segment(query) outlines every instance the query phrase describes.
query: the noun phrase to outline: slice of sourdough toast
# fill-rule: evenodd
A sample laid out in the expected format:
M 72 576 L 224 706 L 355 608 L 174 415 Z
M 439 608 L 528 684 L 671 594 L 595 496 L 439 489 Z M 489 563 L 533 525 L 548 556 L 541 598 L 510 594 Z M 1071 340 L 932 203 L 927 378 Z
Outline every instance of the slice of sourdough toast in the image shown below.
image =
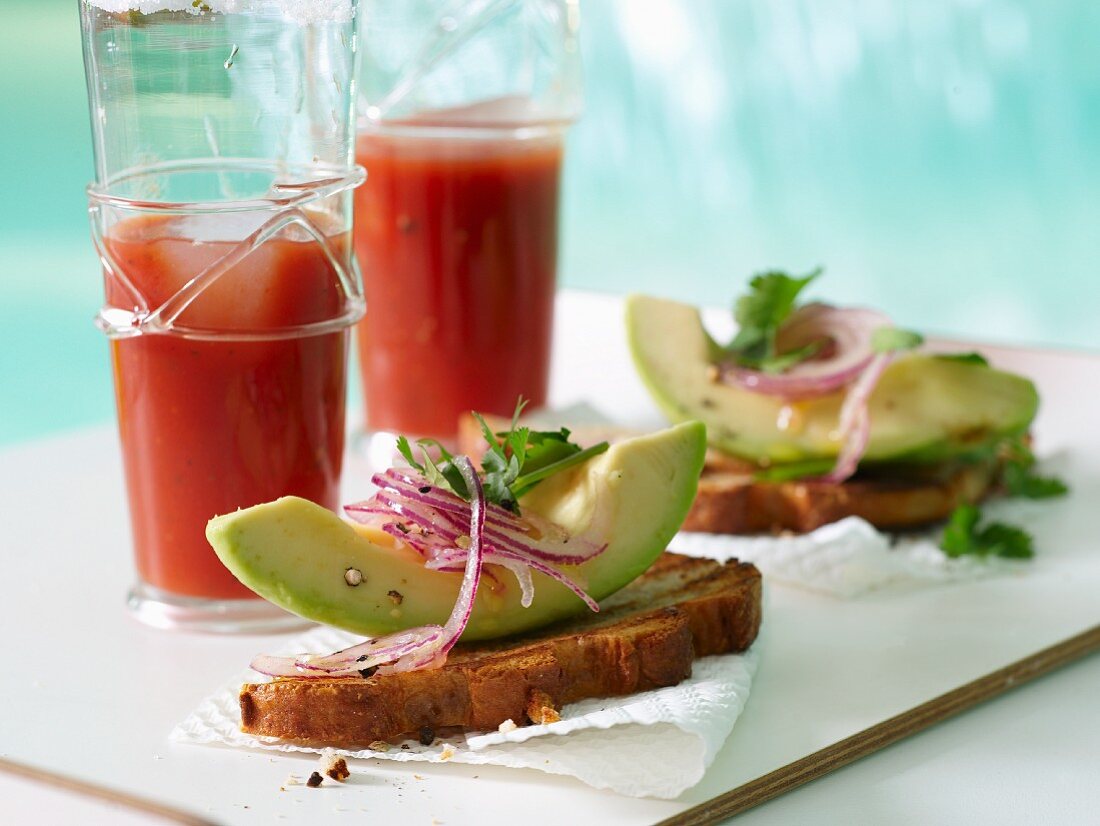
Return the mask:
M 585 698 L 617 696 L 679 683 L 690 675 L 695 657 L 745 650 L 755 638 L 761 621 L 761 579 L 754 566 L 734 561 L 723 563 L 666 553 L 639 579 L 603 603 L 600 613 L 519 638 L 455 648 L 442 668 L 366 678 L 288 678 L 243 686 L 239 697 L 243 732 L 340 747 L 361 746 L 415 732 L 455 727 L 484 731 L 493 730 L 509 719 L 518 724 L 553 721 L 562 705 Z
M 904 478 L 860 475 L 839 484 L 817 480 L 767 481 L 756 478 L 757 466 L 710 448 L 693 504 L 681 528 L 687 531 L 734 534 L 778 533 L 784 531 L 807 532 L 849 516 L 858 516 L 882 529 L 911 529 L 946 519 L 958 505 L 978 503 L 996 490 L 1001 481 L 1002 462 L 995 458 L 969 463 L 946 463 L 919 473 L 910 471 Z M 462 416 L 459 423 L 459 451 L 471 455 L 481 455 L 486 446 L 478 422 L 471 416 Z M 573 438 L 583 445 L 625 437 L 630 431 L 608 427 L 582 426 L 573 431 Z M 495 429 L 507 430 L 508 420 L 488 416 L 488 424 Z

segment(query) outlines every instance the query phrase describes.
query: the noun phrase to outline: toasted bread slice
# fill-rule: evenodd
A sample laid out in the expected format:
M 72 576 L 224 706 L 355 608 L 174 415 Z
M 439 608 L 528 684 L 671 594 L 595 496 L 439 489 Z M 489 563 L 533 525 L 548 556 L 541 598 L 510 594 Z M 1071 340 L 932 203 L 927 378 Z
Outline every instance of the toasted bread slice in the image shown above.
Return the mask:
M 693 505 L 683 524 L 682 530 L 717 533 L 746 534 L 784 531 L 807 532 L 849 516 L 860 516 L 877 527 L 887 529 L 909 529 L 946 519 L 957 506 L 981 501 L 996 488 L 1000 478 L 1000 463 L 994 460 L 940 467 L 938 473 L 918 478 L 854 478 L 842 483 L 805 480 L 771 482 L 756 480 L 750 471 L 730 469 L 726 461 L 708 456 Z
M 1001 463 L 995 459 L 965 464 L 943 464 L 930 473 L 897 478 L 859 476 L 842 483 L 803 480 L 772 482 L 755 479 L 756 466 L 711 449 L 708 454 L 693 506 L 683 524 L 683 530 L 714 533 L 742 534 L 773 533 L 784 531 L 807 532 L 849 516 L 859 516 L 881 529 L 911 529 L 946 519 L 957 506 L 979 502 L 995 490 L 1000 481 Z M 479 424 L 470 415 L 460 418 L 459 451 L 480 457 L 486 446 Z M 627 430 L 585 427 L 574 430 L 573 437 L 583 445 L 627 435 Z M 488 422 L 494 429 L 507 429 L 508 421 L 491 417 Z
M 553 720 L 560 706 L 583 698 L 617 696 L 678 683 L 690 675 L 693 660 L 699 656 L 745 650 L 757 636 L 761 617 L 761 585 L 759 572 L 751 565 L 734 561 L 723 563 L 666 553 L 646 574 L 605 602 L 600 613 L 518 639 L 455 648 L 441 669 L 365 678 L 283 679 L 243 686 L 239 695 L 243 731 L 253 734 L 344 747 L 363 746 L 409 733 L 453 727 L 484 731 L 496 729 L 508 719 L 518 724 Z

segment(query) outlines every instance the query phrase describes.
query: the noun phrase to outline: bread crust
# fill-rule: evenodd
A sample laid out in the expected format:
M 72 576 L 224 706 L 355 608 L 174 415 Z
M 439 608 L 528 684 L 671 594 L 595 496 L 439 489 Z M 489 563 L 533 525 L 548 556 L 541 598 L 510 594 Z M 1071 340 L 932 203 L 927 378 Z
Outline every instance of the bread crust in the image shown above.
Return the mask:
M 946 519 L 957 506 L 980 501 L 990 494 L 999 482 L 999 463 L 993 459 L 946 468 L 938 475 L 921 479 L 855 478 L 839 484 L 813 480 L 774 482 L 760 481 L 745 473 L 726 470 L 708 460 L 701 477 L 695 500 L 682 526 L 682 530 L 715 533 L 744 534 L 790 531 L 803 533 L 850 516 L 857 516 L 882 529 L 911 529 Z
M 666 553 L 648 573 L 606 602 L 602 613 L 514 641 L 501 641 L 456 648 L 443 668 L 395 675 L 314 679 L 290 678 L 243 686 L 240 693 L 242 730 L 250 734 L 343 747 L 360 747 L 420 730 L 456 727 L 484 731 L 494 730 L 507 720 L 523 726 L 533 716 L 547 720 L 547 712 L 584 698 L 618 696 L 678 683 L 689 676 L 694 657 L 743 650 L 755 639 L 761 620 L 760 575 L 753 566 L 734 561 L 725 564 Z

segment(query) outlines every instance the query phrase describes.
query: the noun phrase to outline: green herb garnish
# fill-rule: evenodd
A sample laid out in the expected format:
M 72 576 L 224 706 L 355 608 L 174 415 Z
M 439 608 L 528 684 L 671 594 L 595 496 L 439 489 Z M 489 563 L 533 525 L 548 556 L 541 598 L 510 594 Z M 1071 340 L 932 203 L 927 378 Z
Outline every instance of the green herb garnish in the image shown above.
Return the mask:
M 795 309 L 797 297 L 806 286 L 822 273 L 819 268 L 801 278 L 794 278 L 781 271 L 770 271 L 756 275 L 751 279 L 749 292 L 739 298 L 735 304 L 734 316 L 739 328 L 736 336 L 726 349 L 733 355 L 741 366 L 770 373 L 779 373 L 815 355 L 821 348 L 823 342 L 814 342 L 785 354 L 776 352 L 776 337 L 779 329 Z
M 990 366 L 988 361 L 982 354 L 975 352 L 959 352 L 961 353 L 941 354 L 936 354 L 934 357 L 941 360 L 984 366 Z
M 469 502 L 471 497 L 464 480 L 454 463 L 455 458 L 444 446 L 434 439 L 425 438 L 417 440 L 417 444 L 420 448 L 423 461 L 419 462 L 415 459 L 411 445 L 405 436 L 399 436 L 396 445 L 398 451 L 410 466 L 420 472 L 429 483 L 445 490 L 449 490 Z M 438 458 L 434 460 L 431 454 L 432 448 L 437 452 Z
M 1043 476 L 1033 473 L 1028 469 L 1012 464 L 1007 464 L 1004 471 L 1004 480 L 1007 492 L 1011 496 L 1035 499 L 1053 498 L 1064 495 L 1068 492 L 1068 486 L 1059 478 L 1052 476 Z
M 877 353 L 883 353 L 896 352 L 914 349 L 924 342 L 923 336 L 917 332 L 894 327 L 880 327 L 872 331 L 871 340 L 872 350 Z
M 556 431 L 535 431 L 517 424 L 526 402 L 521 399 L 515 408 L 509 430 L 495 434 L 479 413 L 474 413 L 489 447 L 481 459 L 484 492 L 487 500 L 515 513 L 519 513 L 518 500 L 540 482 L 551 476 L 581 463 L 607 450 L 610 445 L 605 441 L 584 449 L 569 440 L 570 432 L 566 427 Z M 434 439 L 418 439 L 424 462 L 417 462 L 408 439 L 403 436 L 397 440 L 397 449 L 409 465 L 423 474 L 429 483 L 450 491 L 468 501 L 471 497 L 466 485 L 454 463 L 455 457 Z M 432 448 L 439 454 L 434 462 L 429 452 Z
M 1032 536 L 1021 528 L 1001 522 L 991 522 L 979 527 L 981 512 L 977 505 L 960 505 L 952 514 L 944 531 L 940 546 L 951 557 L 966 555 L 991 556 L 1019 559 L 1031 558 L 1034 553 Z M 1056 497 L 1068 493 L 1068 487 L 1061 479 L 1051 476 L 1042 476 L 1034 473 L 1035 457 L 1026 442 L 1020 437 L 1003 446 L 1004 456 L 1003 480 L 1007 495 L 1037 499 Z
M 983 557 L 994 556 L 1012 559 L 1028 559 L 1034 555 L 1032 536 L 1021 528 L 999 522 L 989 522 L 980 527 L 981 511 L 976 505 L 967 504 L 957 507 L 951 515 L 942 535 L 940 546 L 949 557 L 956 558 L 968 555 Z
M 1007 495 L 1033 499 L 1053 498 L 1064 495 L 1068 492 L 1068 487 L 1064 481 L 1054 476 L 1044 476 L 1034 472 L 1036 460 L 1032 451 L 1022 439 L 1016 439 L 1007 446 L 1008 453 L 1003 470 L 1003 481 Z

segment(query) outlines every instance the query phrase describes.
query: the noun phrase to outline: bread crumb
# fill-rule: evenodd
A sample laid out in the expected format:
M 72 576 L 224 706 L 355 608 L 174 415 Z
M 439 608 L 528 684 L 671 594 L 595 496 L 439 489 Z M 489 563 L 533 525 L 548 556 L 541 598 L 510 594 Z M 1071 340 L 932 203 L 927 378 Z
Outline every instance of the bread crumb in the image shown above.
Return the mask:
M 553 698 L 544 691 L 535 689 L 530 692 L 528 699 L 526 712 L 530 721 L 537 725 L 554 723 L 560 721 L 560 716 L 554 706 Z
M 390 750 L 390 744 L 384 741 L 377 740 L 370 743 L 368 746 L 369 750 L 380 752 L 386 752 Z
M 516 723 L 509 717 L 498 726 L 498 732 L 503 733 L 508 733 L 517 729 L 518 727 Z
M 455 756 L 456 752 L 451 744 L 445 744 L 440 754 L 440 761 L 446 761 L 451 759 Z
M 334 749 L 330 748 L 325 748 L 321 753 L 319 760 L 319 773 L 327 776 L 336 781 L 342 782 L 350 776 L 350 771 L 344 758 L 338 755 Z

